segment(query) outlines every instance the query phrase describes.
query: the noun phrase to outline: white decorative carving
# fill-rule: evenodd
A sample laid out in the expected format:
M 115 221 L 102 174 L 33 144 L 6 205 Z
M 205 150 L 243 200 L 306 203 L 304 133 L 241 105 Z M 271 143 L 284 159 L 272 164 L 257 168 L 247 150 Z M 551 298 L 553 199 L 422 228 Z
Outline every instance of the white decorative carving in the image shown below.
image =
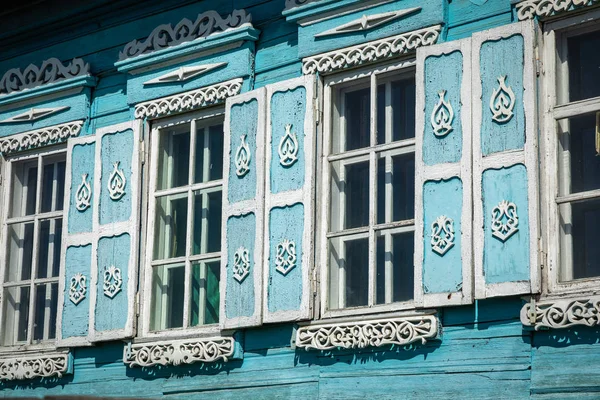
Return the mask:
M 201 38 L 207 37 L 214 33 L 222 32 L 231 29 L 237 28 L 245 24 L 250 24 L 252 19 L 251 15 L 244 10 L 233 10 L 231 14 L 226 17 L 223 17 L 215 11 L 211 10 L 199 14 L 194 22 L 186 18 L 182 20 L 174 27 L 169 24 L 163 24 L 156 27 L 146 39 L 140 41 L 134 40 L 128 43 L 118 56 L 120 61 L 133 57 L 153 52 L 170 47 Z
M 517 208 L 514 203 L 503 200 L 492 210 L 492 219 L 491 223 L 492 231 L 492 235 L 504 242 L 505 241 L 518 231 L 518 224 L 519 222 L 517 212 Z
M 511 88 L 505 84 L 506 76 L 498 76 L 499 87 L 493 90 L 490 100 L 490 109 L 493 115 L 492 119 L 499 123 L 504 123 L 509 121 L 512 117 L 515 104 L 515 96 Z
M 135 118 L 141 119 L 146 118 L 158 118 L 169 115 L 194 110 L 203 107 L 218 104 L 224 102 L 226 98 L 239 94 L 243 81 L 240 77 L 226 82 L 222 82 L 217 84 L 159 99 L 154 100 L 136 105 L 135 110 Z
M 438 93 L 439 97 L 439 100 L 437 104 L 434 108 L 431 115 L 430 119 L 433 129 L 435 136 L 440 137 L 444 137 L 453 130 L 452 124 L 454 117 L 454 112 L 450 102 L 445 99 L 446 92 L 447 91 L 443 90 Z
M 535 17 L 545 17 L 552 16 L 559 13 L 566 12 L 579 7 L 591 6 L 600 3 L 600 0 L 525 0 L 516 4 L 517 14 L 518 20 L 522 21 L 523 20 L 532 19 Z
M 307 4 L 319 1 L 321 0 L 286 0 L 284 10 L 288 10 Z
M 320 325 L 303 326 L 299 328 L 296 335 L 296 347 L 301 348 L 318 350 L 343 349 L 360 349 L 368 347 L 379 347 L 389 345 L 405 345 L 416 342 L 426 343 L 427 339 L 435 338 L 438 333 L 438 321 L 434 316 L 430 315 L 422 316 L 400 317 L 395 318 Z
M 70 106 L 62 106 L 64 107 L 44 108 L 32 108 L 27 111 L 4 120 L 0 121 L 0 124 L 8 123 L 29 122 L 38 120 L 48 116 L 54 114 L 70 109 Z
M 126 179 L 122 169 L 119 169 L 120 162 L 118 161 L 113 164 L 114 168 L 110 176 L 108 181 L 107 186 L 109 193 L 110 198 L 115 201 L 120 199 L 124 196 L 125 192 L 126 183 Z
M 69 299 L 76 305 L 80 303 L 86 297 L 87 291 L 86 278 L 82 273 L 78 273 L 71 277 L 70 283 L 69 294 Z
M 0 380 L 10 381 L 11 380 L 22 380 L 38 378 L 61 377 L 68 372 L 69 364 L 69 353 L 53 353 L 51 354 L 40 354 L 33 356 L 26 356 L 11 358 L 0 358 Z
M 250 267 L 249 250 L 241 246 L 234 254 L 233 276 L 240 284 L 246 277 L 250 271 Z
M 297 138 L 296 133 L 291 133 L 292 124 L 287 124 L 285 127 L 286 131 L 285 135 L 280 139 L 278 150 L 281 166 L 288 167 L 294 164 L 297 160 L 298 150 L 299 152 L 299 146 Z
M 380 61 L 389 58 L 406 54 L 420 47 L 435 44 L 438 40 L 441 29 L 441 25 L 437 25 L 390 37 L 357 45 L 304 58 L 302 70 L 303 74 L 328 73 L 372 62 Z
M 454 230 L 454 220 L 443 215 L 437 218 L 432 224 L 431 229 L 431 242 L 432 250 L 441 256 L 446 255 L 444 254 L 454 246 L 455 235 Z
M 63 142 L 69 138 L 78 136 L 81 130 L 83 121 L 75 121 L 67 123 L 27 132 L 0 139 L 0 153 L 5 155 L 21 151 Z
M 75 58 L 67 66 L 63 65 L 61 61 L 56 58 L 52 58 L 43 61 L 40 67 L 31 64 L 22 71 L 20 69 L 14 68 L 7 71 L 0 80 L 0 95 L 8 94 L 25 89 L 29 89 L 43 85 L 57 82 L 89 74 L 89 63 L 84 63 L 83 59 Z
M 110 298 L 114 298 L 121 290 L 122 286 L 122 281 L 121 270 L 113 265 L 112 264 L 109 268 L 105 269 L 104 275 L 103 290 L 104 294 Z
M 246 136 L 245 134 L 241 136 L 241 142 L 236 151 L 235 158 L 236 173 L 238 177 L 242 177 L 249 172 L 249 167 L 251 159 L 251 154 L 250 149 L 246 141 Z
M 91 186 L 87 179 L 88 177 L 88 173 L 82 175 L 82 181 L 77 190 L 75 194 L 75 198 L 76 208 L 79 211 L 84 211 L 90 207 L 91 203 L 91 199 L 92 191 Z
M 203 338 L 174 341 L 133 344 L 125 347 L 123 360 L 125 364 L 131 367 L 146 367 L 188 364 L 199 362 L 209 363 L 221 360 L 226 362 L 233 356 L 235 347 L 235 340 L 231 337 L 215 337 L 211 338 Z
M 560 329 L 580 325 L 592 327 L 600 324 L 600 296 L 585 297 L 587 298 L 556 300 L 552 301 L 532 302 L 524 305 L 521 311 L 520 317 L 523 325 L 534 327 L 536 331 L 542 328 Z
M 357 19 L 321 33 L 314 35 L 315 38 L 340 34 L 369 30 L 394 20 L 421 10 L 421 7 L 414 7 L 414 8 L 370 15 L 363 14 L 361 18 Z
M 276 270 L 285 276 L 296 266 L 296 262 L 297 260 L 295 242 L 285 239 L 277 245 L 275 262 Z
M 227 61 L 218 63 L 197 66 L 185 67 L 181 67 L 174 71 L 169 72 L 154 79 L 144 82 L 143 85 L 148 85 L 169 83 L 178 82 L 183 82 L 192 78 L 206 73 L 217 68 L 228 65 Z

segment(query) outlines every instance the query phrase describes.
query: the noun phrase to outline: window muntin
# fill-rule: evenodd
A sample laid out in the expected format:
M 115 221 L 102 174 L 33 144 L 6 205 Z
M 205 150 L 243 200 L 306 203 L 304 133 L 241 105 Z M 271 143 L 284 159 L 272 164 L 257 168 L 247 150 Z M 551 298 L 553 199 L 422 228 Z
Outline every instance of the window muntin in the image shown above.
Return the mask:
M 157 129 L 155 137 L 156 143 L 157 176 L 150 194 L 154 199 L 153 204 L 154 226 L 148 229 L 152 236 L 148 242 L 152 244 L 149 331 L 158 331 L 187 328 L 219 323 L 219 294 L 221 235 L 223 144 L 223 117 L 193 119 L 189 122 Z
M 414 295 L 414 188 L 415 84 L 413 69 L 381 75 L 376 71 L 365 77 L 332 86 L 330 154 L 326 154 L 329 192 L 327 231 L 328 293 L 328 311 L 400 302 L 412 303 Z
M 54 152 L 8 160 L 7 167 L 9 178 L 7 197 L 8 211 L 4 217 L 4 249 L 2 285 L 2 318 L 1 345 L 7 346 L 37 344 L 54 340 L 56 336 L 56 329 L 61 249 L 62 251 L 62 225 L 65 182 L 65 152 Z

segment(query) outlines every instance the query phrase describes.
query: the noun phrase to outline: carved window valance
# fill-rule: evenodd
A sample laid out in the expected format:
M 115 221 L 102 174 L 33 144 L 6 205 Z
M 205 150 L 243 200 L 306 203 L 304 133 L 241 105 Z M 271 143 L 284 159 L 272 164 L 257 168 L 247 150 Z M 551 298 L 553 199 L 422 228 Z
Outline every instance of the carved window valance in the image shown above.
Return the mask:
M 524 326 L 534 327 L 536 331 L 543 328 L 561 329 L 579 325 L 590 326 L 600 325 L 600 296 L 591 296 L 575 299 L 568 299 L 550 300 L 538 302 L 533 301 L 527 304 L 522 308 L 520 318 Z
M 53 353 L 51 354 L 41 354 L 37 355 L 8 358 L 0 358 L 0 380 L 22 380 L 38 378 L 61 377 L 65 374 L 72 373 L 72 362 L 70 353 Z
M 516 4 L 517 16 L 519 21 L 530 19 L 537 17 L 549 17 L 561 13 L 573 10 L 582 7 L 600 4 L 600 0 L 525 0 Z
M 320 0 L 286 0 L 285 5 L 284 11 L 286 11 L 306 4 L 313 3 L 318 1 Z
M 0 154 L 5 155 L 31 149 L 64 142 L 71 137 L 77 137 L 80 133 L 84 121 L 75 121 L 67 123 L 13 135 L 6 137 L 0 139 Z

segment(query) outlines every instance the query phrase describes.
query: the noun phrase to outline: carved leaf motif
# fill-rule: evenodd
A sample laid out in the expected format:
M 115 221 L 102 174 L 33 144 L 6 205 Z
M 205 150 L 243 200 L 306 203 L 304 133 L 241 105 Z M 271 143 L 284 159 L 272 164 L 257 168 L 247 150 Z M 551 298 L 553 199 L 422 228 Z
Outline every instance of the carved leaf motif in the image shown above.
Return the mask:
M 3 359 L 0 359 L 0 380 L 21 380 L 37 378 L 46 378 L 54 376 L 61 377 L 68 369 L 68 354 L 49 354 L 44 355 Z
M 77 210 L 82 212 L 89 208 L 91 204 L 91 196 L 92 192 L 90 183 L 87 180 L 89 174 L 83 174 L 82 177 L 82 181 L 77 190 L 75 194 L 75 201 Z
M 493 91 L 490 101 L 490 109 L 493 115 L 492 119 L 499 123 L 507 123 L 512 117 L 515 104 L 515 96 L 511 88 L 505 84 L 506 76 L 498 76 L 499 87 Z
M 296 266 L 297 257 L 296 256 L 296 251 L 295 242 L 285 239 L 277 245 L 275 264 L 276 266 L 276 270 L 285 276 Z
M 521 320 L 524 325 L 529 326 L 533 326 L 537 330 L 544 328 L 561 329 L 579 325 L 582 326 L 595 326 L 600 325 L 600 297 L 594 296 L 589 298 L 571 299 L 531 303 L 526 304 L 521 311 Z
M 236 173 L 238 177 L 242 177 L 249 172 L 249 166 L 251 158 L 250 148 L 246 142 L 246 136 L 245 134 L 241 136 L 241 142 L 237 150 L 235 155 L 235 159 Z
M 289 10 L 296 7 L 307 4 L 315 2 L 321 0 L 286 0 L 285 5 L 285 10 Z
M 339 34 L 355 32 L 369 30 L 382 25 L 386 23 L 406 16 L 421 10 L 421 7 L 412 7 L 414 8 L 370 15 L 365 14 L 360 18 L 320 33 L 313 36 L 317 38 Z
M 241 247 L 234 253 L 233 276 L 239 283 L 242 283 L 243 281 L 249 273 L 250 269 L 250 265 L 249 252 L 247 248 Z
M 517 213 L 517 208 L 514 203 L 503 200 L 492 210 L 492 219 L 491 224 L 493 236 L 504 242 L 505 241 L 518 231 L 518 225 L 519 221 Z
M 441 256 L 445 255 L 454 245 L 455 234 L 454 231 L 454 223 L 452 219 L 442 215 L 435 220 L 432 224 L 431 231 L 431 242 L 432 250 Z
M 113 265 L 106 269 L 104 274 L 103 291 L 106 296 L 112 299 L 120 292 L 122 287 L 122 283 L 121 270 Z
M 523 20 L 532 19 L 535 17 L 548 17 L 563 12 L 573 10 L 580 7 L 591 6 L 600 3 L 600 0 L 525 0 L 516 4 L 517 14 L 518 20 L 522 21 Z
M 75 137 L 79 135 L 83 122 L 82 120 L 54 126 L 11 136 L 5 139 L 0 139 L 0 153 L 5 155 L 17 152 L 66 141 L 70 137 Z
M 80 273 L 78 273 L 72 277 L 70 282 L 69 297 L 70 301 L 76 305 L 80 303 L 86 297 L 87 289 L 86 281 L 86 277 Z
M 110 198 L 115 201 L 121 199 L 125 193 L 126 179 L 123 171 L 119 169 L 120 162 L 118 161 L 113 164 L 114 168 L 109 178 L 107 186 L 108 188 Z
M 292 124 L 288 124 L 285 126 L 286 132 L 280 140 L 278 151 L 281 165 L 288 167 L 292 165 L 297 161 L 298 157 L 299 146 L 297 138 L 295 133 L 291 133 Z
M 449 101 L 445 100 L 446 91 L 443 90 L 438 93 L 439 97 L 439 101 L 433 110 L 430 120 L 432 125 L 435 136 L 440 137 L 444 137 L 453 130 L 452 124 L 454 117 L 454 112 L 452 107 Z

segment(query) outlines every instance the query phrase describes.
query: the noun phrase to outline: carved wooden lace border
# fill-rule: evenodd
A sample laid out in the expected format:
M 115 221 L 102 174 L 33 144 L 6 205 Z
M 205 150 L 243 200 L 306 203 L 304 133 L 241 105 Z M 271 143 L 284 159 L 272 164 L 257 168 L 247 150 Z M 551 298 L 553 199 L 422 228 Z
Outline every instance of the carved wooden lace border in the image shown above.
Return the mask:
M 524 326 L 532 327 L 536 330 L 544 328 L 561 329 L 579 325 L 590 326 L 600 325 L 600 296 L 591 296 L 577 299 L 565 299 L 552 301 L 532 302 L 525 305 L 522 309 L 520 315 L 520 319 Z
M 79 135 L 84 121 L 74 121 L 67 123 L 53 126 L 0 138 L 0 154 L 5 155 L 31 149 L 64 142 L 71 137 L 75 137 Z
M 517 16 L 519 21 L 531 19 L 537 17 L 548 17 L 582 7 L 600 4 L 600 0 L 524 0 L 516 4 Z
M 0 380 L 10 381 L 11 380 L 22 380 L 38 378 L 61 377 L 68 372 L 70 355 L 67 353 L 55 353 L 53 354 L 43 354 L 32 356 L 28 356 L 9 358 L 0 358 Z

